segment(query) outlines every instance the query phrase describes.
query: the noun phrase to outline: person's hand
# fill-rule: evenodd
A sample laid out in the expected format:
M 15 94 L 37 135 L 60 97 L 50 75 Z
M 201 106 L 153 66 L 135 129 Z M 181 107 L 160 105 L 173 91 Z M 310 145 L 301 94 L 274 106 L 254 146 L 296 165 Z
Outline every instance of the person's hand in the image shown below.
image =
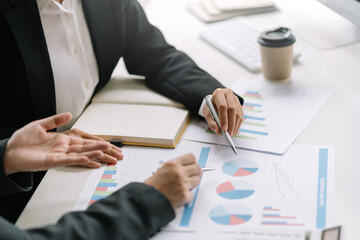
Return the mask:
M 44 170 L 55 167 L 62 166 L 83 164 L 95 159 L 102 157 L 104 151 L 110 148 L 110 144 L 106 142 L 102 141 L 87 140 L 59 133 L 47 131 L 65 124 L 70 121 L 72 117 L 70 113 L 63 113 L 53 116 L 32 122 L 15 132 L 9 140 L 5 148 L 4 163 L 5 172 L 7 175 L 18 172 Z
M 220 120 L 220 124 L 223 131 L 228 131 L 231 137 L 235 135 L 240 128 L 241 125 L 244 120 L 243 110 L 238 97 L 234 95 L 231 89 L 227 89 L 217 88 L 212 94 L 212 101 L 215 108 L 218 114 Z M 209 126 L 216 134 L 220 135 L 221 131 L 214 119 L 213 119 L 207 106 L 205 104 L 203 111 L 205 119 L 209 125 Z
M 104 151 L 104 155 L 98 159 L 99 161 L 100 162 L 91 161 L 81 164 L 83 166 L 93 168 L 97 168 L 101 166 L 102 165 L 98 162 L 110 164 L 115 164 L 118 160 L 122 160 L 123 158 L 123 154 L 121 149 L 116 146 L 112 144 L 110 148 Z M 64 132 L 62 133 L 70 136 L 77 137 L 84 139 L 100 141 L 104 141 L 105 143 L 105 140 L 99 137 L 90 134 L 85 132 L 78 129 L 72 129 Z
M 193 194 L 189 191 L 194 188 L 199 184 L 201 177 L 202 172 L 200 167 L 197 163 L 195 156 L 192 154 L 187 154 L 180 157 L 170 161 L 166 163 L 156 172 L 151 177 L 144 181 L 144 183 L 154 187 L 156 189 L 165 195 L 169 200 L 174 208 L 175 209 L 184 205 L 189 202 L 193 199 Z

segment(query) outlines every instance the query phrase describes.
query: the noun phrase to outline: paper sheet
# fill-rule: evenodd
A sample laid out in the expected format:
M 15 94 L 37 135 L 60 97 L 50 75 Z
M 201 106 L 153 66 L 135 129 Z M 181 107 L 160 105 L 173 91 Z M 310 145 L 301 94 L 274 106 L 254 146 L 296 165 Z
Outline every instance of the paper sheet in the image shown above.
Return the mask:
M 332 93 L 326 90 L 307 88 L 268 82 L 242 79 L 238 81 L 233 87 L 233 91 L 244 98 L 244 103 L 243 107 L 245 120 L 242 125 L 238 133 L 234 136 L 233 140 L 236 147 L 279 154 L 283 154 L 308 124 L 325 103 Z M 184 134 L 183 139 L 227 145 L 224 137 L 215 135 L 209 128 L 208 124 L 204 121 L 197 119 L 193 119 Z
M 124 147 L 125 159 L 112 166 L 106 166 L 93 171 L 76 204 L 74 210 L 81 210 L 86 208 L 89 204 L 110 194 L 117 189 L 132 181 L 142 181 L 148 177 L 168 160 L 188 152 L 194 153 L 202 167 L 215 167 L 215 171 L 204 173 L 199 187 L 193 190 L 194 200 L 184 207 L 176 210 L 176 218 L 163 230 L 178 231 L 224 231 L 235 232 L 241 228 L 300 229 L 313 229 L 326 227 L 332 220 L 333 190 L 334 186 L 333 179 L 334 161 L 332 148 L 323 146 L 306 146 L 299 145 L 291 146 L 285 155 L 279 156 L 244 150 L 240 150 L 238 156 L 235 156 L 229 147 L 182 141 L 176 149 L 155 149 L 135 147 Z

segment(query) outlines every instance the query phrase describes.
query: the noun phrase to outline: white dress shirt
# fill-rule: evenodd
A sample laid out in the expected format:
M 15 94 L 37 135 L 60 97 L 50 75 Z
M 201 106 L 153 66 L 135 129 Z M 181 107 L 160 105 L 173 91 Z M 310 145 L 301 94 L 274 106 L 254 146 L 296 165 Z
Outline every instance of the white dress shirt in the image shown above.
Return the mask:
M 55 83 L 56 105 L 56 109 L 57 113 L 66 112 L 71 112 L 73 116 L 72 121 L 64 126 L 59 128 L 58 131 L 68 130 L 78 118 L 88 103 L 99 80 L 98 68 L 83 10 L 82 5 L 80 0 L 64 0 L 62 4 L 54 0 L 37 0 L 38 7 L 45 36 L 50 58 Z
M 38 7 L 45 36 L 50 58 L 55 83 L 56 105 L 56 109 L 57 113 L 66 112 L 71 112 L 73 116 L 72 121 L 62 127 L 57 128 L 59 132 L 67 130 L 73 125 L 89 102 L 99 80 L 97 63 L 93 49 L 89 32 L 83 11 L 81 0 L 64 0 L 61 4 L 55 0 L 37 0 Z M 204 99 L 199 110 L 199 115 L 203 116 L 203 108 L 205 101 Z

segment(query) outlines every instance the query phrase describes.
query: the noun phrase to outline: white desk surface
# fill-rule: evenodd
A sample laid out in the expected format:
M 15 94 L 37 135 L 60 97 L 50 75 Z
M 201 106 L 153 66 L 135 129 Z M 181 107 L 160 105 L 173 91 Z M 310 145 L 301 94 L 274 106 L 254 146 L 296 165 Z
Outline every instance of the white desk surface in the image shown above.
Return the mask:
M 305 6 L 318 3 L 311 0 L 294 1 L 280 0 L 276 2 L 281 11 L 277 12 L 246 17 L 252 25 L 265 30 L 282 24 L 291 27 L 298 39 L 295 46 L 302 55 L 299 62 L 293 68 L 292 77 L 286 82 L 290 84 L 328 89 L 335 91 L 330 99 L 296 140 L 294 144 L 313 144 L 335 145 L 335 224 L 342 224 L 342 239 L 357 239 L 360 235 L 360 188 L 357 184 L 360 180 L 359 171 L 360 167 L 360 43 L 357 43 L 327 51 L 317 49 L 296 34 L 296 28 L 301 26 L 302 19 L 291 14 L 295 10 Z M 192 57 L 198 65 L 207 71 L 224 84 L 229 86 L 242 78 L 251 78 L 265 81 L 261 74 L 252 74 L 227 57 L 198 38 L 198 31 L 207 26 L 192 15 L 185 7 L 195 0 L 151 0 L 147 5 L 146 9 L 150 22 L 160 28 L 169 42 Z M 24 228 L 39 226 L 56 222 L 62 214 L 71 210 L 74 203 L 89 175 L 89 171 L 82 169 L 59 168 L 49 171 L 17 222 L 17 226 Z M 123 74 L 121 65 L 114 74 Z M 291 16 L 292 20 L 287 21 Z M 359 136 L 359 141 L 355 140 Z

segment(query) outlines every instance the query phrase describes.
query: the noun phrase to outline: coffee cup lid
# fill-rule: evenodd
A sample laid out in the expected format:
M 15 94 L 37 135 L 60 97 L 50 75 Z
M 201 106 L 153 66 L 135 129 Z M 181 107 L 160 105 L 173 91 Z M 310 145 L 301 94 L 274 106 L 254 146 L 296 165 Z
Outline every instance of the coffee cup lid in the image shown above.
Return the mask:
M 290 29 L 285 27 L 279 27 L 272 30 L 265 31 L 261 33 L 258 39 L 258 43 L 264 46 L 271 47 L 283 47 L 288 46 L 292 44 L 296 41 L 295 37 L 292 33 Z

